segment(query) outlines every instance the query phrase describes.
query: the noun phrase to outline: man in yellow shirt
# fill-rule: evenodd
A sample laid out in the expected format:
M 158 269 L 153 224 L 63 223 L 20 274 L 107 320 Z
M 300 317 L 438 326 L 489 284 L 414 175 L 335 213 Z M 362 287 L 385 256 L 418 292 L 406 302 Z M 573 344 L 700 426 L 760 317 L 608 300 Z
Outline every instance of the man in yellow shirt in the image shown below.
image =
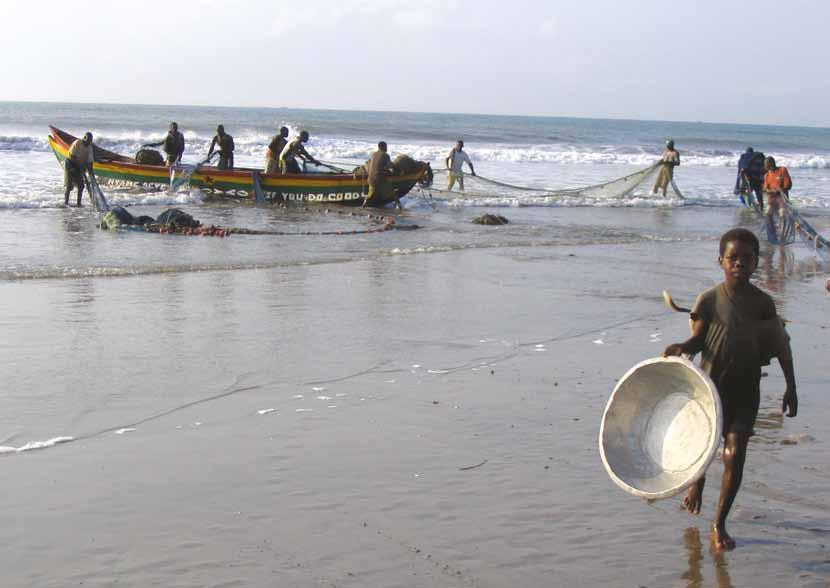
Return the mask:
M 82 195 L 85 184 L 84 175 L 87 170 L 91 172 L 94 160 L 93 143 L 92 145 L 93 136 L 91 132 L 86 132 L 82 139 L 76 139 L 69 148 L 68 155 L 64 163 L 65 197 L 65 205 L 69 207 L 69 197 L 73 187 L 77 187 L 77 207 L 81 206 Z

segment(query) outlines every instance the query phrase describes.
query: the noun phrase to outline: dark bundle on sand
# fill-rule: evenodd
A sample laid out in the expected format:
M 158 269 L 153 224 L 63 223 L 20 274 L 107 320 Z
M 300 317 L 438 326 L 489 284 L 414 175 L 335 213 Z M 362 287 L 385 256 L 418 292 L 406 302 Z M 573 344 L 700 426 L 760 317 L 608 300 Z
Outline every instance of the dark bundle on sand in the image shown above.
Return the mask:
M 486 225 L 505 225 L 510 223 L 505 217 L 499 215 L 487 214 L 475 218 L 471 221 L 473 224 Z
M 197 228 L 202 224 L 190 215 L 178 209 L 168 209 L 161 213 L 157 219 L 144 215 L 135 217 L 128 211 L 124 208 L 119 206 L 115 206 L 103 216 L 99 226 L 103 229 L 114 230 L 122 226 L 139 226 L 148 227 L 152 225 L 157 225 L 174 229 Z

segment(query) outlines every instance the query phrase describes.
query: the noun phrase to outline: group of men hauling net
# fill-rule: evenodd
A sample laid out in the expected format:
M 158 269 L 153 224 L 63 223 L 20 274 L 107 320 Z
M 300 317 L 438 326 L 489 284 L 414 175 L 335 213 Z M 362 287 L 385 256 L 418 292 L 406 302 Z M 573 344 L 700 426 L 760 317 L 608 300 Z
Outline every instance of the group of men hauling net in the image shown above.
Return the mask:
M 265 174 L 297 174 L 304 173 L 306 164 L 328 167 L 308 153 L 305 146 L 310 137 L 308 131 L 302 130 L 294 139 L 289 141 L 289 129 L 283 125 L 270 142 L 266 150 L 264 170 Z M 376 196 L 385 196 L 383 192 L 391 189 L 383 179 L 388 176 L 413 173 L 416 167 L 415 160 L 405 155 L 400 155 L 392 162 L 387 153 L 387 143 L 380 141 L 377 149 L 365 164 L 355 169 L 353 173 L 366 175 L 369 189 L 365 202 L 369 202 Z M 176 122 L 172 122 L 165 138 L 158 142 L 144 144 L 136 156 L 136 162 L 151 165 L 164 165 L 172 166 L 180 163 L 185 147 L 185 140 Z M 234 138 L 226 132 L 223 125 L 218 125 L 216 133 L 211 142 L 208 157 L 218 150 L 219 158 L 217 169 L 234 169 Z M 148 148 L 160 146 L 164 150 L 165 158 Z M 301 168 L 300 161 L 304 162 Z

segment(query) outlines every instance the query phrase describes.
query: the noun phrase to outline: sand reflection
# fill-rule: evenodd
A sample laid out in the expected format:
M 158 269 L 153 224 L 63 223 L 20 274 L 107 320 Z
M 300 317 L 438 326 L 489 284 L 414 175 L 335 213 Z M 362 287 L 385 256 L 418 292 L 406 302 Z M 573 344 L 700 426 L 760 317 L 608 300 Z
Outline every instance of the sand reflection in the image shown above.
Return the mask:
M 696 527 L 690 527 L 684 530 L 684 545 L 688 552 L 688 570 L 681 576 L 686 582 L 687 588 L 701 588 L 712 584 L 704 581 L 703 568 L 703 545 L 700 538 L 700 530 Z M 714 552 L 710 550 L 713 560 L 716 584 L 717 588 L 734 588 L 729 574 L 727 561 L 723 552 Z

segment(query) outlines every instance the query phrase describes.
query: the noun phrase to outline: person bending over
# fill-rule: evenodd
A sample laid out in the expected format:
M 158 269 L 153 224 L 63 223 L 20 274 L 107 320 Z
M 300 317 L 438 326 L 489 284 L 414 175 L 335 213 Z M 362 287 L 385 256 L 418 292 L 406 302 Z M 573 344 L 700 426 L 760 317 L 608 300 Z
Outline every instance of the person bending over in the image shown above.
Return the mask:
M 306 150 L 304 145 L 309 139 L 309 133 L 304 130 L 300 132 L 299 136 L 287 144 L 280 155 L 280 165 L 282 174 L 293 173 L 303 173 L 297 161 L 297 158 L 309 163 L 320 165 L 320 162 L 311 156 Z
M 77 206 L 82 207 L 82 196 L 85 185 L 84 175 L 87 171 L 91 172 L 93 168 L 94 157 L 93 136 L 91 132 L 86 132 L 82 139 L 76 139 L 69 148 L 68 155 L 64 163 L 65 199 L 65 205 L 69 207 L 69 197 L 73 187 L 77 187 Z

